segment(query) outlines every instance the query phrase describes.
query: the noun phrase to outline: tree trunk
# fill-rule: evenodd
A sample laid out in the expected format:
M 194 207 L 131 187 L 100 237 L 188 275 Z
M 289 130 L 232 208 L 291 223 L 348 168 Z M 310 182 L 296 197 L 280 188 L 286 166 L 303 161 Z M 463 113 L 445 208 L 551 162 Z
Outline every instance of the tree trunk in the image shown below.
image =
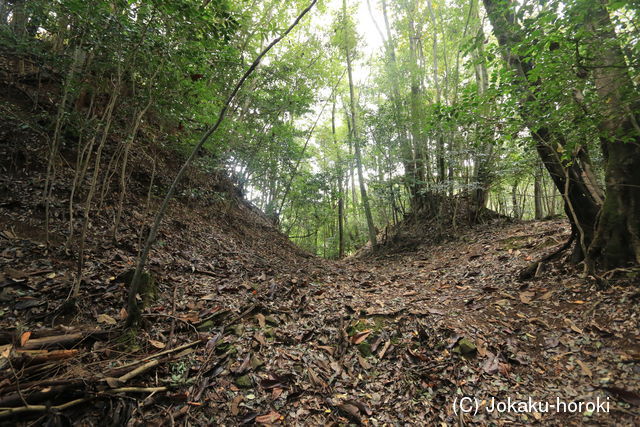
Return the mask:
M 344 258 L 344 208 L 343 185 L 343 178 L 342 161 L 336 136 L 335 115 L 336 108 L 335 97 L 334 95 L 332 106 L 331 122 L 333 142 L 336 150 L 337 162 L 337 171 L 336 169 L 338 188 L 338 258 Z
M 542 175 L 540 166 L 536 161 L 534 176 L 534 215 L 536 220 L 540 220 L 543 218 L 542 195 Z
M 587 262 L 591 269 L 598 266 L 607 269 L 621 267 L 631 263 L 640 263 L 640 128 L 637 115 L 640 111 L 639 94 L 630 77 L 628 67 L 606 8 L 606 2 L 598 0 L 581 3 L 587 10 L 585 18 L 586 27 L 593 33 L 593 62 L 590 66 L 597 94 L 600 99 L 603 110 L 599 127 L 602 135 L 601 142 L 606 163 L 605 168 L 606 195 L 593 241 L 589 248 Z
M 427 0 L 427 6 L 433 27 L 433 40 L 432 53 L 433 75 L 434 86 L 436 91 L 436 108 L 442 108 L 442 92 L 439 81 L 438 52 L 437 21 L 430 0 Z M 444 137 L 442 129 L 438 128 L 436 131 L 436 158 L 438 177 L 438 182 L 441 186 L 440 191 L 444 191 L 444 182 L 446 181 L 446 177 Z
M 413 161 L 413 152 L 410 139 L 402 115 L 402 105 L 399 86 L 397 65 L 395 51 L 387 10 L 386 0 L 382 0 L 382 8 L 385 26 L 386 38 L 386 52 L 387 56 L 388 72 L 392 88 L 392 100 L 394 108 L 394 118 L 398 128 L 398 134 L 400 142 L 400 148 L 401 158 L 404 168 L 405 184 L 410 194 L 409 200 L 411 204 L 412 209 L 415 209 L 414 203 L 417 197 L 417 180 L 415 168 Z
M 518 181 L 515 181 L 513 185 L 512 186 L 511 196 L 512 206 L 512 212 L 513 218 L 517 219 L 521 219 L 520 209 L 518 204 L 517 193 Z
M 363 207 L 365 214 L 370 242 L 373 250 L 377 247 L 376 231 L 371 211 L 364 180 L 361 151 L 356 116 L 356 112 L 354 88 L 352 73 L 351 54 L 347 41 L 345 31 L 345 53 L 348 73 L 350 101 L 349 105 L 351 118 L 351 133 L 354 145 L 354 151 L 356 164 Z M 344 16 L 346 19 L 346 0 L 343 0 L 343 10 Z
M 526 122 L 531 123 L 529 127 L 536 145 L 536 149 L 542 161 L 565 201 L 565 211 L 572 225 L 573 232 L 579 234 L 572 261 L 581 261 L 585 255 L 585 248 L 589 247 L 593 238 L 593 230 L 600 207 L 591 185 L 586 183 L 584 169 L 579 158 L 575 158 L 565 166 L 558 153 L 562 150 L 565 143 L 563 136 L 554 133 L 547 127 L 536 123 L 536 114 L 530 106 L 534 103 L 545 105 L 535 98 L 534 87 L 540 84 L 539 80 L 530 82 L 529 77 L 534 64 L 520 57 L 511 50 L 522 41 L 519 34 L 521 29 L 515 21 L 513 10 L 514 5 L 511 1 L 483 0 L 490 21 L 499 43 L 504 52 L 505 61 L 514 72 L 521 91 L 521 98 L 519 104 L 520 114 Z M 549 111 L 554 107 L 548 106 Z

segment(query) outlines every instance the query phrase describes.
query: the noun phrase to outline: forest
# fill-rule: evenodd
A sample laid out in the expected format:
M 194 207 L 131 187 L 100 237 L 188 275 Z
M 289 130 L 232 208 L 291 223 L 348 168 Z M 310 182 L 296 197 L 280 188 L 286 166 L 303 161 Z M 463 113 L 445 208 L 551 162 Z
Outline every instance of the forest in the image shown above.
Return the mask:
M 634 425 L 640 418 L 640 1 L 627 0 L 0 0 L 0 425 L 606 425 Z

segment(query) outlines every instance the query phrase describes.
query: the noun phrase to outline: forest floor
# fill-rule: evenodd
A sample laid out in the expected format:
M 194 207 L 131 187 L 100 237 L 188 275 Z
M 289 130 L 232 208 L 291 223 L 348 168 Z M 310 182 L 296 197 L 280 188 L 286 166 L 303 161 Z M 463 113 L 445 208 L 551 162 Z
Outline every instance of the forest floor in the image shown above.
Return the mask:
M 66 302 L 77 273 L 77 246 L 63 249 L 73 211 L 76 240 L 84 203 L 69 204 L 74 172 L 69 166 L 76 154 L 68 152 L 57 173 L 51 204 L 50 246 L 45 245 L 43 193 L 46 149 L 27 113 L 2 105 L 5 115 L 0 128 L 0 423 L 30 425 L 234 425 L 245 424 L 324 425 L 522 425 L 633 425 L 640 417 L 640 290 L 637 277 L 613 282 L 602 291 L 562 259 L 543 265 L 531 281 L 516 281 L 520 269 L 563 244 L 570 232 L 565 221 L 514 222 L 501 220 L 457 231 L 457 237 L 436 245 L 428 243 L 430 230 L 424 229 L 425 243 L 406 251 L 335 261 L 318 259 L 296 247 L 236 191 L 227 179 L 192 170 L 163 223 L 148 266 L 155 280 L 144 309 L 145 329 L 125 331 L 127 276 L 135 262 L 141 237 L 177 167 L 174 154 L 158 152 L 153 169 L 146 158 L 135 158 L 116 244 L 111 237 L 118 188 L 106 179 L 91 213 L 80 292 L 73 305 Z M 535 408 L 507 407 L 510 412 L 489 412 L 484 408 L 532 397 Z M 104 158 L 114 156 L 115 142 L 105 148 Z M 604 403 L 594 409 L 588 402 Z
M 640 309 L 638 284 L 620 282 L 601 292 L 562 262 L 545 265 L 531 282 L 514 280 L 522 266 L 560 245 L 568 236 L 567 224 L 560 220 L 537 222 L 495 222 L 463 232 L 458 239 L 435 246 L 425 245 L 411 252 L 337 262 L 308 259 L 313 268 L 284 270 L 259 264 L 250 272 L 235 275 L 233 267 L 209 262 L 206 274 L 198 274 L 203 265 L 189 253 L 191 271 L 166 258 L 161 281 L 163 293 L 145 313 L 150 325 L 132 340 L 123 340 L 120 328 L 124 290 L 113 277 L 94 278 L 82 314 L 38 321 L 43 298 L 55 299 L 57 271 L 64 264 L 37 265 L 39 247 L 5 229 L 3 258 L 21 256 L 20 268 L 4 269 L 3 290 L 22 288 L 17 304 L 4 309 L 2 321 L 15 321 L 12 314 L 21 315 L 20 344 L 35 354 L 15 357 L 21 345 L 4 345 L 0 413 L 8 423 L 7 406 L 31 414 L 30 420 L 116 425 L 132 420 L 135 425 L 193 424 L 378 425 L 514 425 L 536 423 L 547 425 L 632 425 L 640 418 Z M 550 404 L 520 413 L 488 411 L 495 403 L 529 399 Z M 55 350 L 47 345 L 47 335 L 78 335 Z M 478 400 L 478 412 L 472 399 L 462 402 L 473 413 L 463 414 L 456 405 L 463 396 Z M 596 410 L 584 404 L 598 401 L 605 404 Z M 55 352 L 72 351 L 71 355 L 51 356 Z M 40 406 L 24 406 L 23 398 Z

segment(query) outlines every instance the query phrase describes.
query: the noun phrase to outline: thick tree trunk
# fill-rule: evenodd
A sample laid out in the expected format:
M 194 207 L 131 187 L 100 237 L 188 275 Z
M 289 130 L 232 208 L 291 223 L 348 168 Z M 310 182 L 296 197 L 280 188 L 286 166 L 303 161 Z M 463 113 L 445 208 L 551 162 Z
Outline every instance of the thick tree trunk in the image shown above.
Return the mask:
M 520 112 L 525 121 L 530 123 L 530 130 L 536 143 L 536 149 L 545 167 L 548 171 L 554 183 L 562 195 L 565 203 L 565 211 L 572 225 L 572 230 L 579 236 L 572 259 L 577 262 L 582 260 L 593 239 L 594 228 L 600 205 L 591 182 L 585 182 L 586 173 L 579 157 L 567 164 L 561 160 L 558 154 L 566 143 L 561 135 L 552 133 L 550 129 L 537 123 L 535 112 L 530 111 L 529 105 L 537 101 L 534 94 L 539 81 L 530 82 L 528 78 L 533 67 L 530 62 L 519 57 L 512 50 L 521 40 L 520 33 L 521 29 L 515 21 L 513 13 L 513 5 L 512 1 L 482 0 L 498 41 L 504 52 L 504 56 L 508 65 L 514 72 L 522 90 L 522 98 L 519 104 Z
M 587 10 L 585 18 L 586 26 L 593 35 L 592 45 L 596 47 L 592 50 L 593 62 L 590 67 L 593 71 L 594 83 L 603 108 L 601 121 L 599 127 L 602 134 L 601 143 L 606 162 L 605 166 L 606 196 L 598 222 L 594 240 L 589 249 L 587 262 L 591 269 L 598 266 L 609 269 L 624 266 L 630 263 L 640 264 L 640 127 L 638 123 L 638 115 L 640 111 L 640 97 L 630 77 L 627 65 L 604 0 L 582 2 Z

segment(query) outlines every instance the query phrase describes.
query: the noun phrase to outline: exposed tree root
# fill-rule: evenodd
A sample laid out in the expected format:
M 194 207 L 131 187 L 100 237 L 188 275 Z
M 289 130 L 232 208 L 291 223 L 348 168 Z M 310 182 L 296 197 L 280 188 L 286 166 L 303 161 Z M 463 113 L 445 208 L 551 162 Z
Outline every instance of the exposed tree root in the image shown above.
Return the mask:
M 518 278 L 521 281 L 527 280 L 535 277 L 538 270 L 542 264 L 556 258 L 563 252 L 569 248 L 575 239 L 575 233 L 572 233 L 568 240 L 560 247 L 551 253 L 532 263 L 520 271 Z

